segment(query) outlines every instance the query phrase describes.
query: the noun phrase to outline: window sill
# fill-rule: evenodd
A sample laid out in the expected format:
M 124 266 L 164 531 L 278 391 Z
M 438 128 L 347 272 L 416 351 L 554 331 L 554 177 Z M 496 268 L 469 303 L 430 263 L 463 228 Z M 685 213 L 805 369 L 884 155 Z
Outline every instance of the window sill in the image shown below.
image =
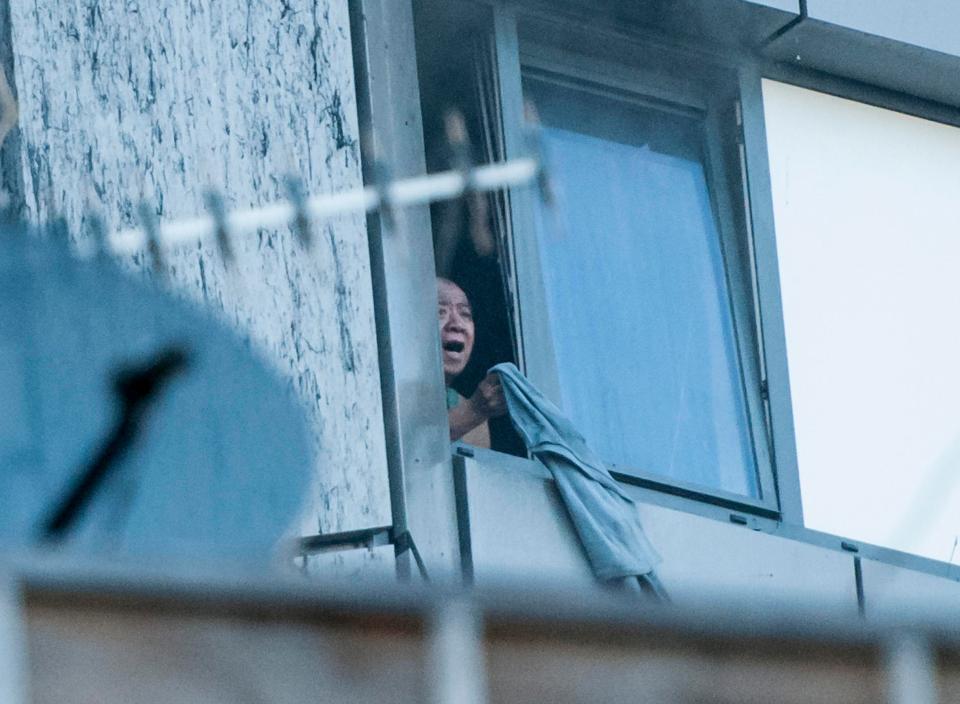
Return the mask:
M 789 598 L 810 598 L 848 610 L 863 603 L 886 608 L 910 593 L 960 595 L 960 567 L 759 517 L 732 513 L 729 509 L 626 483 L 626 491 L 638 502 L 647 533 L 664 560 L 658 570 L 666 586 L 682 596 L 701 598 L 720 592 Z M 550 473 L 541 463 L 489 450 L 454 445 L 458 516 L 469 574 L 478 580 L 562 580 L 582 583 L 592 580 L 578 541 L 553 485 Z M 858 599 L 855 574 L 860 568 L 865 599 Z

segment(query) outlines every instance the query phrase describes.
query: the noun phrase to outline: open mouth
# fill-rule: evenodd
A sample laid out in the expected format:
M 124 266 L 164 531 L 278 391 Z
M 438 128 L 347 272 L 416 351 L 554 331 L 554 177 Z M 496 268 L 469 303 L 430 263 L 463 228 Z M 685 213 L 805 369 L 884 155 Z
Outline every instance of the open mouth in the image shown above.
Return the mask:
M 460 353 L 464 350 L 465 346 L 463 342 L 455 341 L 449 341 L 443 343 L 443 350 L 451 352 Z

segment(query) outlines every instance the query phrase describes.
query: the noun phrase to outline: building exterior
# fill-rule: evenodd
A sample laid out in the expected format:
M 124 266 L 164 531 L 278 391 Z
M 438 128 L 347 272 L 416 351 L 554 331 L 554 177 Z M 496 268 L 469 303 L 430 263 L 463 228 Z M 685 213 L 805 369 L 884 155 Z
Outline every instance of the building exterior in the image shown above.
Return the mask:
M 612 359 L 598 343 L 608 332 L 566 299 L 571 297 L 628 309 L 656 331 L 662 310 L 699 319 L 706 304 L 684 297 L 695 281 L 713 280 L 726 297 L 724 350 L 705 339 L 698 345 L 705 366 L 736 358 L 739 411 L 723 411 L 725 392 L 714 386 L 714 414 L 738 413 L 739 443 L 751 447 L 757 475 L 744 485 L 742 475 L 668 474 L 652 449 L 647 455 L 609 442 L 609 455 L 625 457 L 619 475 L 645 505 L 648 531 L 667 553 L 659 572 L 679 590 L 725 589 L 740 594 L 805 593 L 863 613 L 907 595 L 954 590 L 950 533 L 932 548 L 935 520 L 914 504 L 933 481 L 949 494 L 949 452 L 936 450 L 931 472 L 886 468 L 883 454 L 920 457 L 926 452 L 885 435 L 904 432 L 875 419 L 867 407 L 908 403 L 890 380 L 897 375 L 896 338 L 870 334 L 871 323 L 856 324 L 874 305 L 926 339 L 899 308 L 905 294 L 924 308 L 940 295 L 916 285 L 868 284 L 882 276 L 910 277 L 902 236 L 910 218 L 931 215 L 922 230 L 943 243 L 948 196 L 911 204 L 910 186 L 875 175 L 897 172 L 930 195 L 945 178 L 924 165 L 943 159 L 954 136 L 946 9 L 823 3 L 682 3 L 418 4 L 413 11 L 364 6 L 360 44 L 361 116 L 391 149 L 394 164 L 420 170 L 420 132 L 405 116 L 419 104 L 440 109 L 435 95 L 456 84 L 467 52 L 455 37 L 485 35 L 496 74 L 500 156 L 523 154 L 523 99 L 533 98 L 540 110 L 554 186 L 568 201 L 564 233 L 576 251 L 573 264 L 555 251 L 534 194 L 517 194 L 510 203 L 512 300 L 526 374 L 555 399 L 592 398 L 575 384 L 595 358 L 602 374 L 629 375 L 649 395 L 663 392 L 672 354 L 641 349 L 645 338 L 615 313 L 602 313 L 627 361 Z M 551 514 L 537 468 L 502 455 L 476 451 L 454 463 L 461 481 L 459 517 L 469 514 L 471 558 L 475 575 L 536 570 L 561 578 L 577 571 L 532 516 Z M 620 145 L 632 139 L 615 131 L 631 120 L 671 155 L 697 161 L 700 196 L 683 194 L 684 181 L 634 196 L 649 206 L 599 196 L 631 168 L 651 179 L 668 179 L 626 149 L 617 153 L 620 172 L 570 135 L 579 133 Z M 698 255 L 692 243 L 682 256 L 710 258 L 720 269 L 685 270 L 674 252 L 632 244 L 627 238 L 645 218 L 682 239 L 685 226 L 654 210 L 670 199 L 680 213 L 696 207 L 696 198 L 708 199 L 718 248 Z M 409 331 L 409 314 L 432 296 L 428 285 L 411 299 L 389 294 L 396 271 L 384 263 L 388 315 Z M 420 432 L 429 398 L 409 399 L 394 385 L 398 431 Z M 622 416 L 584 401 L 577 420 L 600 445 L 605 422 L 624 423 Z M 668 137 L 656 130 L 688 119 L 708 145 L 693 158 L 679 127 Z M 420 443 L 400 442 L 392 466 L 423 466 Z M 385 263 L 426 245 L 383 237 Z M 432 339 L 423 349 L 393 352 L 394 373 L 427 357 Z M 609 285 L 604 278 L 673 276 L 672 285 Z M 660 438 L 628 424 L 619 435 L 655 446 Z M 602 226 L 610 244 L 589 251 L 590 222 Z M 591 199 L 632 219 L 626 224 L 591 208 Z M 892 162 L 866 160 L 870 151 L 912 155 Z M 670 402 L 669 392 L 643 426 L 655 426 Z M 406 474 L 408 507 L 416 503 L 416 479 Z M 432 520 L 443 522 L 439 498 L 431 494 Z M 641 364 L 655 368 L 653 384 L 644 384 Z M 605 392 L 625 398 L 619 380 Z M 602 122 L 619 109 L 619 126 Z M 593 166 L 600 177 L 583 176 Z
M 141 200 L 166 220 L 202 212 L 205 186 L 213 185 L 235 209 L 284 198 L 283 173 L 299 173 L 310 192 L 331 192 L 391 178 L 414 176 L 447 164 L 440 116 L 451 106 L 465 113 L 478 162 L 526 156 L 537 133 L 554 198 L 528 187 L 488 202 L 497 255 L 444 260 L 445 211 L 427 206 L 315 224 L 315 247 L 305 256 L 289 229 L 240 242 L 234 271 L 208 246 L 178 252 L 168 261 L 172 286 L 237 327 L 289 382 L 306 408 L 316 455 L 315 480 L 296 528 L 304 537 L 345 532 L 363 550 L 305 555 L 304 568 L 313 574 L 417 573 L 410 537 L 433 579 L 489 585 L 541 583 L 591 588 L 594 580 L 547 471 L 519 453 L 449 445 L 435 307 L 436 265 L 470 279 L 470 266 L 488 266 L 472 285 L 494 282 L 485 331 L 499 330 L 500 351 L 574 418 L 612 463 L 616 477 L 639 503 L 646 530 L 663 558 L 657 573 L 678 606 L 721 596 L 759 604 L 767 616 L 802 602 L 851 619 L 880 619 L 917 600 L 945 603 L 960 593 L 955 558 L 956 433 L 953 310 L 957 301 L 954 150 L 960 155 L 960 9 L 946 0 L 650 0 L 645 2 L 502 0 L 321 0 L 317 2 L 30 3 L 0 2 L 3 64 L 16 93 L 19 125 L 2 146 L 3 182 L 19 215 L 33 223 L 63 216 L 79 241 L 92 208 L 105 214 L 114 228 L 133 226 Z

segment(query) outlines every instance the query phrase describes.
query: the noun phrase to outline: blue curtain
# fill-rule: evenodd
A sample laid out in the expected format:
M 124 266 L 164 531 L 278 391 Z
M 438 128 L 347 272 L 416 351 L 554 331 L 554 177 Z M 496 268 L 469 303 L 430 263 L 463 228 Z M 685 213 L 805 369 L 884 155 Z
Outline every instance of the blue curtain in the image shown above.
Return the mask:
M 619 104 L 614 100 L 588 101 L 578 92 L 528 87 L 528 92 L 540 97 L 546 155 L 558 194 L 559 212 L 539 209 L 536 227 L 564 409 L 600 455 L 623 471 L 635 470 L 749 496 L 758 496 L 756 469 L 751 449 L 722 258 L 701 152 L 700 126 L 694 119 Z

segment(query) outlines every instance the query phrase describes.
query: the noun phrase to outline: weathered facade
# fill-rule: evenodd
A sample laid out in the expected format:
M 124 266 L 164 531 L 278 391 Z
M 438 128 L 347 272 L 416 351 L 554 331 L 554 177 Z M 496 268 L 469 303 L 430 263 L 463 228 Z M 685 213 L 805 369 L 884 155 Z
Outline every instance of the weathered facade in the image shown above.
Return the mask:
M 525 155 L 524 100 L 540 90 L 548 129 L 592 103 L 689 121 L 708 136 L 689 199 L 712 219 L 702 271 L 712 275 L 706 342 L 724 338 L 722 366 L 731 399 L 695 408 L 710 426 L 723 403 L 731 407 L 729 429 L 751 477 L 741 486 L 671 475 L 664 468 L 619 466 L 617 477 L 638 502 L 649 533 L 665 558 L 659 571 L 671 593 L 691 600 L 719 590 L 754 597 L 813 598 L 847 613 L 870 615 L 872 606 L 896 604 L 906 595 L 956 593 L 958 575 L 946 553 L 931 557 L 814 526 L 804 505 L 795 423 L 798 366 L 790 367 L 778 245 L 787 241 L 772 144 L 771 82 L 936 123 L 950 135 L 960 122 L 958 10 L 943 1 L 833 4 L 811 0 L 692 0 L 638 3 L 333 0 L 319 2 L 147 5 L 92 1 L 70 6 L 10 0 L 0 5 L 6 40 L 3 58 L 17 93 L 20 125 L 3 148 L 3 174 L 17 210 L 32 223 L 63 216 L 80 239 L 88 211 L 100 210 L 113 228 L 135 226 L 141 200 L 165 220 L 203 212 L 205 187 L 213 186 L 237 209 L 286 197 L 283 174 L 298 174 L 310 192 L 332 192 L 376 181 L 377 171 L 359 148 L 366 141 L 398 178 L 423 173 L 435 153 L 432 130 L 442 104 L 444 71 L 484 65 L 492 88 L 481 98 L 450 82 L 484 119 L 491 160 Z M 391 526 L 414 537 L 432 573 L 478 580 L 539 578 L 588 585 L 592 577 L 549 477 L 537 463 L 498 452 L 448 446 L 434 307 L 434 252 L 429 209 L 421 206 L 387 217 L 346 217 L 315 224 L 313 249 L 302 251 L 291 231 L 265 232 L 236 242 L 237 262 L 228 269 L 217 250 L 206 246 L 170 256 L 170 285 L 235 325 L 294 386 L 309 416 L 316 450 L 316 480 L 300 530 L 307 535 Z M 550 252 L 539 245 L 534 191 L 517 189 L 504 206 L 504 286 L 517 332 L 516 361 L 549 395 L 564 397 L 556 320 L 564 312 L 546 288 Z M 578 281 L 559 293 L 573 299 L 599 283 Z M 679 279 L 678 255 L 660 279 Z M 694 150 L 677 137 L 669 156 Z M 462 38 L 483 37 L 483 53 Z M 560 164 L 558 181 L 577 170 Z M 387 548 L 376 561 L 393 563 Z M 399 571 L 411 571 L 406 552 Z M 147 268 L 138 256 L 130 269 Z
M 85 214 L 97 210 L 113 229 L 137 225 L 139 204 L 146 201 L 159 218 L 172 219 L 203 213 L 205 189 L 220 191 L 228 208 L 250 207 L 287 197 L 283 177 L 295 174 L 309 193 L 344 190 L 361 184 L 360 153 L 347 7 L 345 1 L 291 3 L 100 3 L 60 4 L 4 3 L 20 120 L 7 149 L 8 180 L 23 216 L 33 223 L 64 217 L 76 238 L 84 238 Z M 316 481 L 300 529 L 306 534 L 390 524 L 390 511 L 367 237 L 361 216 L 317 224 L 311 250 L 299 248 L 292 231 L 265 231 L 234 243 L 236 260 L 229 269 L 212 246 L 177 252 L 168 258 L 169 285 L 234 325 L 294 387 L 310 420 L 316 456 Z M 131 268 L 146 268 L 141 255 L 130 262 Z
M 613 475 L 636 502 L 647 533 L 663 559 L 656 570 L 675 608 L 624 602 L 600 592 L 550 473 L 527 457 L 449 443 L 436 320 L 435 213 L 426 206 L 313 223 L 313 247 L 301 248 L 293 230 L 265 231 L 234 241 L 235 263 L 207 244 L 169 254 L 162 283 L 230 324 L 294 390 L 308 419 L 315 454 L 314 481 L 293 529 L 327 549 L 323 534 L 342 533 L 349 573 L 415 575 L 411 536 L 434 582 L 476 583 L 490 592 L 397 591 L 388 579 L 357 596 L 355 583 L 322 586 L 271 572 L 240 573 L 93 563 L 67 565 L 29 554 L 10 564 L 11 582 L 0 582 L 0 696 L 15 701 L 31 685 L 39 700 L 167 698 L 173 681 L 197 701 L 299 700 L 317 693 L 388 701 L 620 701 L 649 695 L 709 702 L 932 702 L 957 690 L 957 534 L 950 511 L 956 472 L 954 309 L 957 302 L 955 188 L 947 155 L 960 154 L 960 10 L 952 0 L 603 0 L 307 0 L 145 3 L 0 0 L 0 60 L 17 95 L 18 125 L 1 147 L 0 170 L 14 213 L 35 224 L 63 217 L 77 244 L 95 211 L 114 229 L 136 226 L 141 202 L 163 221 L 202 213 L 209 186 L 233 209 L 288 198 L 284 175 L 296 174 L 311 194 L 352 188 L 417 175 L 444 161 L 439 116 L 451 101 L 467 113 L 487 161 L 527 156 L 535 126 L 524 100 L 540 98 L 542 138 L 561 147 L 547 163 L 568 237 L 549 239 L 551 212 L 533 188 L 491 201 L 499 247 L 494 269 L 513 360 L 547 393 L 634 463 L 616 458 Z M 152 277 L 149 256 L 122 261 L 132 275 Z M 619 415 L 604 415 L 622 399 L 644 402 Z M 890 346 L 899 365 L 870 367 Z M 916 535 L 936 527 L 928 552 Z M 833 444 L 809 441 L 824 425 Z M 603 372 L 626 359 L 612 384 Z M 147 687 L 129 688 L 148 669 Z

